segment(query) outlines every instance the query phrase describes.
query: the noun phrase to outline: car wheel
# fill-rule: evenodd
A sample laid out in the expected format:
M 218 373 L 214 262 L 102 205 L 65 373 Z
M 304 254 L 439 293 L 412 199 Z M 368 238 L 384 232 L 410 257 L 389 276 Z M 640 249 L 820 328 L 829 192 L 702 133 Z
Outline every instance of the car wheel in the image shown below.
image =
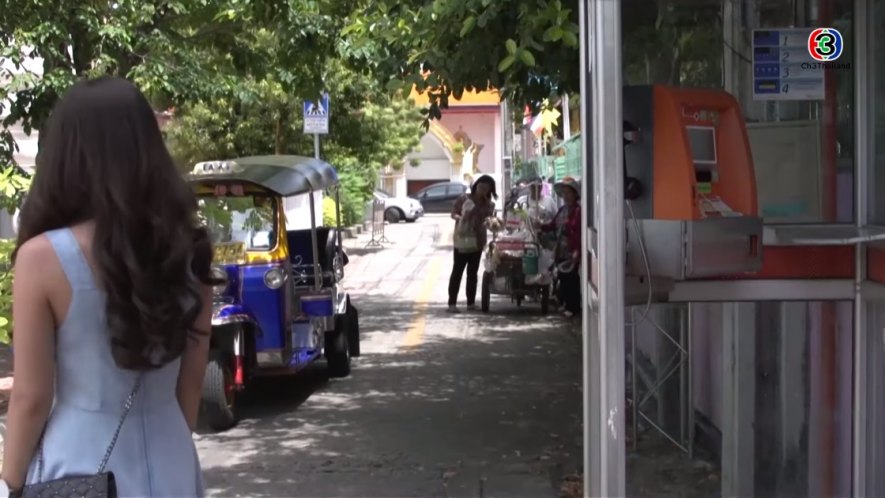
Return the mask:
M 400 210 L 396 208 L 390 208 L 385 211 L 385 220 L 390 223 L 393 224 L 397 223 L 404 217 Z

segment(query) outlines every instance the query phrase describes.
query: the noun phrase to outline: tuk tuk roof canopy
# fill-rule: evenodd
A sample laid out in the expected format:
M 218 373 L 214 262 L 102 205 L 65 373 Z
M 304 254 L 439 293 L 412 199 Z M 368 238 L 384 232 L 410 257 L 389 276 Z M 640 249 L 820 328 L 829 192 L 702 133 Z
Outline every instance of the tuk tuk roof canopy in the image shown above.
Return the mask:
M 336 170 L 329 164 L 321 160 L 301 156 L 287 155 L 271 155 L 269 156 L 255 156 L 219 161 L 210 161 L 197 163 L 187 178 L 189 182 L 222 181 L 240 181 L 256 184 L 284 197 L 337 187 L 339 182 Z

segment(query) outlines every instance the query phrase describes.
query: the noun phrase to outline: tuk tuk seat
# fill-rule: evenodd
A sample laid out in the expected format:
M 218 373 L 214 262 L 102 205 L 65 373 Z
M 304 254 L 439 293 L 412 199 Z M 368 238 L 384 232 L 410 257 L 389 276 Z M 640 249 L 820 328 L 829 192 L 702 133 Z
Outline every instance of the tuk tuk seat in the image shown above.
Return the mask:
M 309 276 L 313 277 L 312 265 L 314 264 L 313 255 L 311 229 L 302 229 L 300 230 L 291 230 L 286 232 L 289 249 L 289 257 L 292 264 L 300 264 L 300 270 L 305 271 Z M 323 286 L 329 286 L 333 285 L 333 261 L 337 251 L 337 229 L 328 227 L 316 227 L 320 269 L 323 273 Z M 343 264 L 347 265 L 348 259 L 345 254 Z M 296 257 L 300 257 L 300 261 L 296 261 Z

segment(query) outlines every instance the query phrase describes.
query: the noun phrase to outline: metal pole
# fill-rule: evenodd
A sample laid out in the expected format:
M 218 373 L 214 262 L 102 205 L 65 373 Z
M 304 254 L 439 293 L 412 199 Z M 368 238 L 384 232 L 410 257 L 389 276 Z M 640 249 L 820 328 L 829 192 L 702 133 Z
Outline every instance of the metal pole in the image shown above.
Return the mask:
M 315 211 L 314 191 L 309 191 L 309 201 L 311 224 L 311 234 L 313 258 L 314 280 L 315 290 L 320 290 L 322 286 L 322 280 L 321 271 L 319 263 L 319 254 Z
M 689 459 L 693 459 L 694 454 L 693 452 L 696 433 L 695 430 L 695 409 L 694 405 L 693 378 L 692 352 L 693 334 L 693 307 L 691 301 L 686 305 L 687 309 L 687 345 L 686 345 L 688 368 L 688 405 L 689 409 L 688 414 L 688 453 Z
M 638 391 L 638 382 L 637 377 L 638 373 L 637 362 L 637 349 L 636 344 L 637 338 L 636 334 L 637 328 L 636 317 L 633 306 L 630 313 L 631 319 L 631 369 L 632 391 L 632 422 L 633 452 L 638 451 L 638 439 L 639 407 L 640 399 Z
M 878 490 L 869 488 L 868 474 L 877 470 L 868 460 L 868 445 L 870 441 L 870 427 L 867 423 L 869 410 L 868 403 L 869 362 L 868 351 L 868 303 L 862 289 L 867 276 L 867 257 L 865 245 L 858 243 L 855 250 L 855 264 L 854 329 L 853 414 L 853 443 L 852 488 L 854 496 L 869 496 Z M 869 186 L 877 183 L 870 173 L 873 169 L 875 156 L 873 127 L 872 106 L 860 105 L 855 108 L 855 123 L 856 137 L 855 144 L 856 172 L 855 177 L 856 227 L 866 226 L 869 217 L 868 204 L 872 191 Z M 870 70 L 876 45 L 871 44 L 873 28 L 870 2 L 863 0 L 854 0 L 855 46 L 859 48 L 855 54 L 854 68 L 855 100 L 864 103 L 873 100 L 873 76 Z
M 341 230 L 341 218 L 340 195 L 340 187 L 336 185 L 334 192 L 335 192 L 336 214 L 336 227 L 337 251 L 339 258 L 340 264 L 344 265 L 343 254 L 343 250 Z
M 680 444 L 686 444 L 687 436 L 687 382 L 689 381 L 686 370 L 686 355 L 685 351 L 686 345 L 687 313 L 686 309 L 688 305 L 682 305 L 679 309 L 679 343 L 680 348 L 679 353 L 679 380 L 680 384 L 679 389 L 680 393 L 679 397 L 680 427 Z
M 592 0 L 591 4 L 594 12 L 592 30 L 594 41 L 593 46 L 592 91 L 582 94 L 592 96 L 593 118 L 593 167 L 598 179 L 594 184 L 594 209 L 598 214 L 597 232 L 598 242 L 598 327 L 600 382 L 600 445 L 600 495 L 613 497 L 626 495 L 626 460 L 624 404 L 625 382 L 625 340 L 624 305 L 625 231 L 623 176 L 623 147 L 621 2 L 606 0 Z
M 314 195 L 314 191 L 309 191 L 309 200 L 311 224 L 311 233 L 313 257 L 314 277 L 315 290 L 319 291 L 322 287 L 322 280 L 321 269 L 319 263 L 319 253 L 316 222 L 316 212 Z M 320 160 L 320 145 L 319 134 L 314 134 L 314 158 Z
M 594 226 L 591 207 L 594 200 L 585 195 L 581 207 L 581 215 L 586 228 L 582 234 L 582 247 L 586 248 L 581 255 L 581 279 L 583 295 L 582 329 L 583 345 L 582 357 L 583 429 L 583 496 L 592 497 L 600 495 L 598 452 L 595 447 L 599 440 L 597 419 L 600 411 L 598 377 L 598 364 L 599 354 L 596 347 L 594 331 L 598 328 L 593 305 L 595 298 L 591 280 L 587 276 L 593 262 L 589 254 L 593 249 L 590 245 L 592 238 L 591 233 Z M 590 8 L 592 0 L 579 0 L 579 18 L 580 40 L 579 49 L 580 61 L 580 92 L 583 96 L 581 109 L 582 177 L 584 184 L 583 192 L 593 192 L 593 170 L 587 166 L 591 162 L 590 153 L 593 149 L 591 133 L 592 99 L 588 98 L 592 87 L 590 74 L 592 51 L 591 25 L 592 13 Z M 521 135 L 525 138 L 525 126 Z
M 569 97 L 567 93 L 563 93 L 561 100 L 563 121 L 563 139 L 564 141 L 568 140 L 571 136 L 571 129 L 569 109 Z

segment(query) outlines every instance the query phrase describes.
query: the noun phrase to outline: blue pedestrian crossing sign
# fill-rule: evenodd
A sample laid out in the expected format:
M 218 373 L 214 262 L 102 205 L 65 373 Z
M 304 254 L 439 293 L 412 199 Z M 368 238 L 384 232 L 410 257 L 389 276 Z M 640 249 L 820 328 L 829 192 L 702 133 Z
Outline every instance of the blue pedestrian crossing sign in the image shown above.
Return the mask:
M 329 134 L 329 116 L 330 112 L 329 101 L 329 96 L 326 92 L 319 101 L 304 101 L 303 113 L 304 123 L 304 134 Z

